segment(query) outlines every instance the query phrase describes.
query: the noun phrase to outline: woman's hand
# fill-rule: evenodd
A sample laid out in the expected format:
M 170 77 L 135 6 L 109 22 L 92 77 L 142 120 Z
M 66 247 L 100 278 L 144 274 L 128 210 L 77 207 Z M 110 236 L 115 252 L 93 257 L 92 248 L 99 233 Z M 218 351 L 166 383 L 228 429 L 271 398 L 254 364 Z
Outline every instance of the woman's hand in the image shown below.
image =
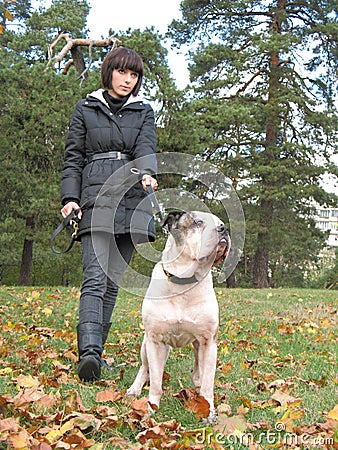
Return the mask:
M 61 210 L 61 213 L 64 218 L 68 216 L 71 212 L 75 210 L 79 210 L 77 214 L 78 218 L 81 219 L 82 215 L 82 210 L 81 212 L 79 205 L 75 202 L 71 201 L 67 203 L 66 204 Z
M 158 184 L 157 180 L 150 175 L 147 174 L 143 176 L 142 180 L 142 184 L 145 191 L 148 191 L 148 186 L 151 186 L 154 191 L 158 186 Z

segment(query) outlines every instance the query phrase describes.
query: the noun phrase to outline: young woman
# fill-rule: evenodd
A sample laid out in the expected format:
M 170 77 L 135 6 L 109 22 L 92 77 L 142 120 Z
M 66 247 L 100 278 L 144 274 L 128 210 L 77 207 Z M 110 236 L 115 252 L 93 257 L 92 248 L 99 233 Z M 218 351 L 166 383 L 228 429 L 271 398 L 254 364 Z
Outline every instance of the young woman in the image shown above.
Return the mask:
M 118 291 L 118 286 L 124 271 L 130 262 L 136 243 L 155 240 L 155 232 L 150 202 L 147 203 L 147 187 L 157 188 L 157 181 L 154 177 L 156 172 L 154 111 L 139 95 L 143 75 L 143 63 L 141 58 L 134 50 L 123 47 L 118 47 L 110 52 L 103 61 L 101 69 L 102 88 L 89 94 L 78 102 L 71 117 L 65 149 L 65 156 L 61 184 L 62 217 L 66 217 L 71 213 L 78 210 L 79 226 L 78 236 L 81 241 L 82 249 L 83 280 L 81 290 L 77 331 L 79 359 L 78 374 L 80 379 L 85 382 L 100 378 L 103 361 L 101 357 L 111 324 L 111 318 Z M 136 178 L 130 186 L 123 187 L 124 179 L 130 179 L 130 167 L 135 167 L 142 178 Z M 113 187 L 102 194 L 107 184 Z

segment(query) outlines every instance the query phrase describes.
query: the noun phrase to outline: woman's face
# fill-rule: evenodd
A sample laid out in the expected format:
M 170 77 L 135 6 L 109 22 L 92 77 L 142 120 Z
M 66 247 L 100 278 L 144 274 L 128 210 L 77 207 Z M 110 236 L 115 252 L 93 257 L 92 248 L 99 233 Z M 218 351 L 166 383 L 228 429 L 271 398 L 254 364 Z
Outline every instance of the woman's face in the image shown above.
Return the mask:
M 138 73 L 128 69 L 114 69 L 112 73 L 112 88 L 108 91 L 110 95 L 116 98 L 121 98 L 126 96 L 130 94 L 133 90 L 137 82 L 139 75 Z

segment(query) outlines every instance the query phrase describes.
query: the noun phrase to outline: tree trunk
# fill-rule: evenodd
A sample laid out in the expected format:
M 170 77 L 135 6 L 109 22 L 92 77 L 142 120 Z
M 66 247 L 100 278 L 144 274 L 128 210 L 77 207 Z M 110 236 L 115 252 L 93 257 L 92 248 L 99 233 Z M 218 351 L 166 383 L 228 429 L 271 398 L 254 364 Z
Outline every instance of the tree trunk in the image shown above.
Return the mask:
M 26 217 L 25 237 L 22 255 L 21 266 L 20 270 L 19 285 L 22 286 L 26 286 L 30 285 L 31 273 L 32 262 L 33 252 L 33 243 L 34 241 L 33 234 L 35 226 L 35 215 L 30 215 Z
M 269 193 L 274 190 L 274 174 L 272 178 L 266 173 L 262 178 L 262 197 L 260 209 L 259 230 L 257 238 L 257 243 L 253 266 L 253 287 L 258 288 L 265 288 L 269 287 L 269 277 L 268 273 L 269 265 L 269 256 L 270 234 L 272 229 L 273 211 L 274 204 Z M 266 132 L 264 156 L 262 155 L 266 166 L 271 167 L 271 173 L 275 159 L 278 158 L 277 154 L 278 140 L 280 124 L 278 94 L 280 90 L 280 81 L 281 71 L 279 53 L 273 50 L 270 55 L 270 75 L 268 95 L 268 99 L 266 107 L 266 122 L 265 126 Z M 274 20 L 271 25 L 272 31 L 274 33 L 280 34 L 283 17 L 282 13 L 285 9 L 285 0 L 278 0 L 277 5 L 277 9 Z
M 265 288 L 269 287 L 269 261 L 270 231 L 272 223 L 272 201 L 265 201 L 261 203 L 260 225 L 259 223 L 260 229 L 257 239 L 257 246 L 253 262 L 253 288 Z
M 234 270 L 226 280 L 226 284 L 227 288 L 235 288 L 236 286 L 236 279 L 235 272 Z

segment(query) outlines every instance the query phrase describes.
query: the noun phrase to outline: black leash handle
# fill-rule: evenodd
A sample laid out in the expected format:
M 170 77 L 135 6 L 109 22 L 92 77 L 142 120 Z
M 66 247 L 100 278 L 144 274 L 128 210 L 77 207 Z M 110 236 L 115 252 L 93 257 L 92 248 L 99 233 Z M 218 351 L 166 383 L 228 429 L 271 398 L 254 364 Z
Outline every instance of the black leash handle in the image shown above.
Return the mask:
M 78 222 L 79 220 L 77 215 L 80 209 L 72 211 L 61 223 L 55 230 L 52 235 L 50 241 L 50 247 L 54 254 L 63 254 L 69 252 L 72 248 L 76 240 L 78 228 Z M 70 224 L 73 228 L 73 232 L 71 236 L 71 239 L 66 249 L 62 251 L 57 250 L 54 246 L 54 242 L 59 233 L 63 231 Z

